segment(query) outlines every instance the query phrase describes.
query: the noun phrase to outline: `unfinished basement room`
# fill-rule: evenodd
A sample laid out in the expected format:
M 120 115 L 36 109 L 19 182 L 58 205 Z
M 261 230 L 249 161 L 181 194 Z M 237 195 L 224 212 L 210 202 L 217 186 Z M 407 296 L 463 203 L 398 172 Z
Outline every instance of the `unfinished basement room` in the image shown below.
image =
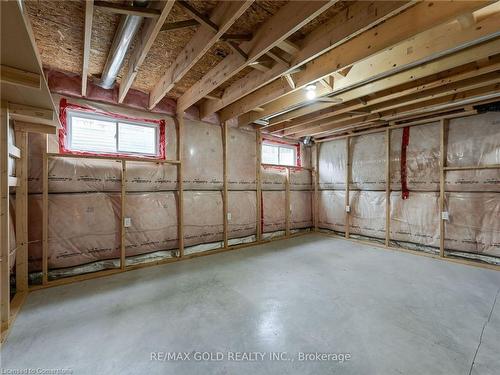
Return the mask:
M 359 375 L 500 375 L 500 1 L 173 0 L 1 0 L 0 257 L 1 374 L 150 375 Z

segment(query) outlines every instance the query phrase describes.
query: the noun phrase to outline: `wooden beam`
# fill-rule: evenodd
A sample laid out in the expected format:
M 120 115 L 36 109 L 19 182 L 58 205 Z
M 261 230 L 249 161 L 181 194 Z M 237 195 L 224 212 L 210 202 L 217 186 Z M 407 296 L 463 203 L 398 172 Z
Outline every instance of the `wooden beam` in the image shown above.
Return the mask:
M 221 101 L 214 103 L 206 103 L 201 106 L 201 117 L 205 117 L 223 108 L 270 83 L 285 73 L 296 73 L 309 61 L 345 42 L 360 33 L 367 30 L 398 12 L 409 7 L 411 2 L 388 1 L 382 2 L 375 1 L 370 3 L 362 2 L 355 2 L 348 6 L 345 11 L 335 14 L 330 21 L 317 28 L 305 38 L 301 45 L 302 49 L 292 61 L 282 65 L 272 76 L 253 78 L 245 77 L 237 81 L 227 88 Z M 220 115 L 224 118 L 229 119 L 244 113 L 240 106 L 247 108 L 248 103 L 242 102 L 221 111 Z M 269 100 L 270 101 L 275 98 L 274 93 Z
M 362 104 L 351 104 L 330 113 L 319 116 L 319 119 L 311 122 L 307 121 L 301 124 L 300 121 L 280 124 L 284 127 L 284 135 L 296 134 L 300 136 L 304 132 L 314 131 L 318 129 L 326 128 L 343 120 L 372 117 L 377 120 L 377 113 L 429 100 L 460 93 L 469 90 L 486 86 L 500 82 L 500 65 L 496 64 L 485 68 L 452 76 L 446 79 L 440 79 L 433 82 L 427 82 L 415 87 L 404 90 L 395 90 L 391 93 L 377 97 L 368 101 L 365 107 L 371 114 L 364 113 L 354 114 L 348 113 L 353 109 L 358 109 Z
M 256 237 L 257 241 L 262 241 L 262 225 L 263 227 L 262 218 L 262 200 L 261 177 L 261 160 L 262 150 L 261 152 L 262 144 L 262 138 L 261 133 L 259 129 L 256 130 L 256 226 Z
M 23 105 L 11 103 L 8 104 L 9 114 L 9 118 L 14 120 L 28 122 L 32 122 L 50 125 L 56 125 L 55 118 L 53 110 L 45 109 Z
M 386 206 L 385 209 L 385 233 L 385 245 L 388 246 L 390 245 L 390 239 L 391 207 L 391 201 L 390 203 L 391 195 L 391 170 L 390 166 L 391 160 L 391 133 L 390 129 L 386 129 L 385 134 L 385 139 L 386 143 L 385 148 L 386 163 L 385 168 L 385 184 L 386 182 L 385 191 Z
M 361 125 L 372 123 L 376 124 L 383 123 L 413 116 L 421 116 L 426 113 L 449 111 L 452 108 L 460 108 L 488 99 L 494 99 L 500 96 L 498 92 L 500 86 L 499 83 L 477 88 L 467 91 L 461 93 L 453 94 L 413 104 L 407 104 L 396 109 L 386 111 L 372 114 L 360 118 L 356 117 L 350 120 L 345 121 L 319 127 L 309 130 L 305 130 L 295 134 L 296 137 L 307 135 L 318 137 L 323 136 L 330 133 L 334 130 L 338 131 L 341 129 L 345 130 L 352 129 Z
M 278 43 L 277 47 L 282 50 L 286 52 L 291 55 L 294 55 L 299 52 L 301 48 L 297 45 L 290 41 L 286 39 Z
M 127 175 L 126 160 L 121 160 L 121 178 L 120 183 L 121 187 L 120 202 L 120 260 L 120 269 L 125 271 L 126 265 L 126 248 L 125 244 L 126 240 L 126 229 L 125 225 L 126 211 L 126 191 Z
M 174 22 L 168 23 L 164 23 L 160 31 L 169 31 L 176 30 L 189 27 L 198 26 L 200 23 L 195 19 L 187 19 L 189 20 L 185 20 Z
M 223 162 L 223 190 L 222 194 L 223 204 L 223 239 L 224 247 L 227 248 L 228 246 L 228 212 L 228 178 L 227 174 L 228 166 L 228 122 L 221 123 L 222 130 Z
M 346 89 L 355 82 L 359 84 L 382 78 L 382 71 L 386 76 L 408 68 L 412 68 L 412 64 L 421 64 L 442 56 L 446 53 L 456 52 L 461 48 L 469 47 L 475 42 L 485 41 L 486 36 L 492 37 L 498 31 L 495 25 L 499 22 L 497 15 L 491 15 L 482 20 L 482 25 L 472 29 L 462 30 L 456 19 L 458 15 L 484 6 L 485 2 L 439 2 L 435 3 L 421 2 L 395 17 L 388 19 L 383 23 L 353 38 L 315 59 L 313 63 L 307 64 L 305 69 L 294 76 L 297 90 L 335 72 L 344 70 L 348 66 L 355 65 L 349 74 L 350 78 L 334 81 L 335 90 Z M 221 119 L 232 118 L 247 112 L 247 106 L 262 106 L 267 103 L 285 96 L 294 91 L 274 81 L 221 111 Z M 274 110 L 277 106 L 272 103 L 269 115 L 305 102 L 303 98 L 289 102 L 285 97 L 279 104 L 279 110 Z M 439 38 L 438 35 L 450 35 L 450 38 Z M 432 11 L 428 11 L 430 6 L 434 7 Z M 369 66 L 368 57 L 372 57 Z
M 34 73 L 19 69 L 10 67 L 9 66 L 1 65 L 0 68 L 0 80 L 2 84 L 6 83 L 11 85 L 34 89 L 41 89 L 41 77 L 39 73 Z
M 8 104 L 2 101 L 1 106 L 0 141 L 0 236 L 0 331 L 3 332 L 7 330 L 9 326 L 10 308 L 10 247 L 9 200 L 8 148 L 9 130 L 9 115 L 7 105 Z
M 351 174 L 350 170 L 351 168 L 350 145 L 350 138 L 346 138 L 346 159 L 345 182 L 345 202 L 344 206 L 345 216 L 345 238 L 349 239 L 350 235 L 350 213 L 351 209 L 350 204 L 350 188 L 349 183 L 351 178 Z
M 268 51 L 266 55 L 268 56 L 276 62 L 280 64 L 283 64 L 283 67 L 289 66 L 290 64 L 290 62 L 279 54 L 271 51 Z
M 294 1 L 286 4 L 273 16 L 261 25 L 253 37 L 251 41 L 241 43 L 240 48 L 248 55 L 248 59 L 244 59 L 241 55 L 232 54 L 227 57 L 206 74 L 180 97 L 177 103 L 180 110 L 185 110 L 226 81 L 238 73 L 252 62 L 254 62 L 282 41 L 334 4 L 335 1 Z
M 114 3 L 110 3 L 106 1 L 101 1 L 95 0 L 93 2 L 95 6 L 104 11 L 107 11 L 113 13 L 127 15 L 135 16 L 139 16 L 147 18 L 159 18 L 160 12 L 156 9 L 143 7 L 129 6 L 122 5 Z
M 355 88 L 345 91 L 338 95 L 345 102 L 356 99 L 362 98 L 368 95 L 399 86 L 408 82 L 417 81 L 420 79 L 476 61 L 478 57 L 486 57 L 496 54 L 500 48 L 500 40 L 497 39 L 444 57 L 423 65 L 412 68 Z M 329 117 L 334 104 L 324 103 L 317 103 L 303 107 L 272 118 L 269 127 L 294 119 L 298 122 L 309 122 Z M 270 110 L 274 111 L 276 106 L 280 103 L 285 106 L 290 103 L 284 103 L 287 98 L 282 98 L 274 102 L 269 106 L 265 106 L 263 116 L 268 115 Z M 251 115 L 244 115 L 241 119 L 243 124 L 253 119 Z M 356 108 L 364 108 L 369 101 L 365 101 L 357 104 Z
M 177 158 L 180 162 L 177 168 L 177 194 L 178 202 L 177 206 L 178 226 L 178 248 L 179 250 L 178 257 L 183 258 L 184 256 L 184 201 L 183 197 L 184 189 L 183 184 L 184 182 L 183 177 L 184 179 L 183 162 L 184 159 L 183 154 L 184 124 L 184 120 L 183 115 L 185 114 L 181 112 L 176 115 L 175 119 L 177 142 Z
M 140 67 L 143 63 L 160 30 L 172 8 L 175 2 L 174 0 L 165 0 L 167 1 L 154 2 L 152 6 L 156 6 L 160 13 L 159 17 L 155 19 L 150 19 L 145 22 L 138 37 L 138 43 L 134 50 L 132 51 L 123 77 L 120 82 L 118 103 L 122 103 L 123 102 L 132 84 L 136 77 Z
M 48 144 L 48 135 L 44 135 L 44 142 L 42 172 L 42 284 L 47 286 L 48 282 L 48 254 L 49 250 L 48 245 L 48 227 L 49 215 L 48 172 L 48 158 L 47 154 Z
M 221 2 L 214 10 L 210 18 L 211 22 L 217 25 L 217 31 L 203 23 L 199 28 L 193 37 L 179 54 L 155 86 L 150 93 L 149 106 L 151 110 L 185 75 L 205 54 L 221 37 L 232 25 L 251 5 L 254 0 L 242 1 Z M 203 97 L 211 93 L 214 89 L 204 92 Z
M 442 216 L 445 209 L 445 171 L 447 155 L 447 134 L 448 120 L 440 120 L 440 161 L 439 166 L 440 174 L 440 178 L 439 213 L 440 246 L 440 257 L 444 257 L 445 229 L 445 221 Z
M 16 176 L 20 184 L 16 189 L 15 209 L 16 226 L 16 293 L 23 293 L 28 291 L 28 179 L 28 133 L 15 131 L 16 144 L 20 147 L 20 160 L 16 160 Z
M 49 125 L 32 123 L 21 121 L 15 121 L 14 124 L 14 128 L 18 131 L 29 132 L 45 134 L 56 134 L 57 130 L 57 127 L 53 125 Z
M 81 92 L 83 97 L 86 97 L 87 93 L 87 85 L 88 69 L 90 54 L 91 44 L 91 40 L 93 17 L 93 11 L 94 1 L 85 1 L 85 12 L 84 35 L 83 58 L 82 77 L 82 81 Z
M 288 237 L 290 236 L 290 218 L 291 214 L 290 193 L 290 168 L 286 166 L 285 185 L 285 236 Z
M 192 6 L 186 1 L 182 0 L 178 0 L 178 4 L 182 6 L 183 9 L 197 21 L 201 24 L 205 25 L 209 28 L 215 33 L 219 32 L 219 26 L 208 17 L 199 12 Z

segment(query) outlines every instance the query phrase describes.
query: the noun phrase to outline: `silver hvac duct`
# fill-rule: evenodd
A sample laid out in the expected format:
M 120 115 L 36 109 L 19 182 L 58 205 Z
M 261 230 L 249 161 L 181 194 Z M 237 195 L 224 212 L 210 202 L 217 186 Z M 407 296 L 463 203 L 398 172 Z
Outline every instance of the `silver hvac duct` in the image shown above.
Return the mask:
M 120 23 L 115 34 L 113 42 L 109 53 L 106 62 L 100 81 L 98 85 L 106 89 L 112 88 L 115 82 L 117 76 L 122 66 L 127 51 L 134 37 L 141 25 L 143 17 L 139 16 L 128 15 L 126 16 L 122 16 Z M 146 7 L 150 0 L 134 0 L 133 5 L 140 7 Z

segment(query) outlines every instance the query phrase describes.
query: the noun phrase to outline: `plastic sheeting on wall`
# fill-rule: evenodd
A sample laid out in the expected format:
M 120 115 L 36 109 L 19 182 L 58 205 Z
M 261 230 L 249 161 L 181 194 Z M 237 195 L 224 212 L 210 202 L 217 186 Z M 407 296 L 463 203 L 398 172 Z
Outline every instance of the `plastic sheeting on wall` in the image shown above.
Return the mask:
M 319 178 L 319 189 L 345 190 L 345 186 L 347 154 L 346 139 L 341 139 L 319 144 L 319 158 L 318 162 Z
M 309 190 L 309 191 L 313 189 L 312 179 L 312 175 L 311 170 L 298 168 L 290 168 L 290 190 Z
M 163 250 L 174 249 L 178 248 L 178 224 L 177 211 L 178 201 L 176 192 L 157 192 L 153 193 L 132 193 L 126 195 L 125 204 L 125 216 L 131 219 L 131 226 L 125 229 L 125 244 L 126 256 L 133 256 Z
M 350 139 L 350 154 L 351 174 L 350 187 L 354 189 L 375 190 L 385 190 L 386 146 L 385 132 L 381 133 L 377 133 L 358 136 Z
M 263 221 L 263 233 L 273 232 L 285 229 L 285 191 L 262 191 L 262 199 Z
M 91 194 L 49 194 L 48 217 L 48 261 L 49 269 L 67 267 L 93 262 L 98 260 L 119 258 L 120 248 L 119 194 L 93 193 Z M 42 252 L 42 220 L 41 222 L 42 195 L 30 195 L 28 202 L 29 216 L 28 220 L 29 236 L 29 266 L 31 271 L 41 270 Z
M 312 193 L 308 191 L 290 191 L 290 229 L 296 229 L 307 228 L 312 226 Z
M 449 221 L 445 221 L 445 248 L 500 257 L 500 194 L 496 193 L 474 193 L 455 192 L 446 194 L 446 208 L 449 213 Z
M 261 190 L 285 190 L 286 186 L 285 187 L 286 181 L 286 176 L 287 172 L 285 168 L 270 166 L 261 166 Z
M 483 114 L 450 120 L 448 129 L 447 160 L 449 166 L 462 166 L 500 163 L 499 143 L 500 135 L 500 126 L 498 126 L 498 114 L 492 112 Z M 440 129 L 439 123 L 409 127 L 409 143 L 407 149 L 406 166 L 408 187 L 410 191 L 439 191 Z M 351 155 L 352 163 L 350 188 L 366 190 L 385 190 L 385 132 L 351 138 Z M 341 139 L 321 144 L 319 162 L 319 189 L 345 190 L 346 139 Z M 446 176 L 446 191 L 500 191 L 500 170 L 463 171 L 447 171 Z M 400 163 L 402 129 L 391 130 L 391 190 L 401 190 Z
M 192 246 L 201 243 L 217 242 L 223 240 L 223 221 L 222 198 L 222 193 L 217 191 L 186 191 L 184 194 L 184 239 L 185 246 Z
M 256 234 L 256 193 L 253 191 L 228 191 L 228 213 L 232 217 L 228 218 L 228 238 L 238 238 Z
M 227 159 L 228 163 L 227 168 L 228 190 L 256 190 L 256 131 L 247 131 L 236 128 L 229 127 L 227 138 Z
M 184 138 L 183 156 L 184 168 L 183 172 L 184 178 L 184 189 L 209 190 L 218 190 L 222 189 L 223 177 L 222 138 L 221 127 L 200 122 L 190 122 L 186 121 L 184 128 Z

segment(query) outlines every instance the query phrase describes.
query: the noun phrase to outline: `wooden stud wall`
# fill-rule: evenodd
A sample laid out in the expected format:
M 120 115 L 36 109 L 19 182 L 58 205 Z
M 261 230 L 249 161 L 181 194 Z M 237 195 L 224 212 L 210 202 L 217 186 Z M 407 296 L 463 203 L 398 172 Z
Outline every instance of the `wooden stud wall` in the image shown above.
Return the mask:
M 386 134 L 386 187 L 385 191 L 386 195 L 386 215 L 385 244 L 381 245 L 365 240 L 361 240 L 350 238 L 350 226 L 349 213 L 346 212 L 346 223 L 345 234 L 342 238 L 357 242 L 369 244 L 375 246 L 381 246 L 388 249 L 409 252 L 418 255 L 436 257 L 454 262 L 492 269 L 500 270 L 499 266 L 482 263 L 476 261 L 452 258 L 446 257 L 445 250 L 445 221 L 442 217 L 442 212 L 445 211 L 445 181 L 446 171 L 474 170 L 491 169 L 500 169 L 500 164 L 474 166 L 448 167 L 446 163 L 447 148 L 446 150 L 448 128 L 450 119 L 470 116 L 477 114 L 477 111 L 469 109 L 464 112 L 441 116 L 437 118 L 440 122 L 440 189 L 439 206 L 440 240 L 439 255 L 437 256 L 427 254 L 420 251 L 409 250 L 398 246 L 392 246 L 390 243 L 390 212 L 391 210 L 390 199 L 391 190 L 390 185 L 390 158 L 391 148 L 390 135 L 392 130 L 401 128 L 435 123 L 436 119 L 418 120 L 404 124 L 393 125 L 388 127 L 363 131 L 358 133 L 335 137 L 326 140 L 316 141 L 317 147 L 322 143 L 337 139 L 346 139 L 347 156 L 345 180 L 346 184 L 345 193 L 346 191 L 345 205 L 347 206 L 349 202 L 349 186 L 351 161 L 349 153 L 350 151 L 350 139 L 358 136 L 383 132 Z M 323 234 L 336 237 L 341 237 L 339 235 L 322 232 L 318 229 L 317 231 Z M 316 210 L 314 215 L 318 215 L 318 210 Z M 318 222 L 318 216 L 313 219 Z M 319 165 L 319 159 L 317 159 L 317 165 Z
M 9 118 L 7 103 L 3 102 L 1 104 L 0 144 L 0 209 L 1 213 L 0 220 L 0 255 L 1 259 L 0 272 L 0 296 L 1 300 L 0 309 L 1 332 L 5 331 L 8 327 L 10 314 L 10 286 L 9 237 L 10 228 L 9 227 L 9 194 L 8 171 L 8 140 Z
M 19 130 L 14 125 L 15 133 L 14 139 L 10 139 L 9 126 L 12 119 L 9 108 L 13 105 L 2 100 L 1 106 L 0 141 L 0 207 L 1 211 L 0 226 L 0 342 L 4 342 L 11 326 L 26 297 L 28 290 L 28 186 L 27 178 L 28 170 L 28 138 L 25 130 Z M 12 262 L 10 258 L 10 187 L 15 187 L 15 210 L 16 254 L 16 286 L 15 295 L 11 294 L 10 271 Z M 8 165 L 10 158 L 16 159 L 15 172 L 15 177 L 9 175 Z

